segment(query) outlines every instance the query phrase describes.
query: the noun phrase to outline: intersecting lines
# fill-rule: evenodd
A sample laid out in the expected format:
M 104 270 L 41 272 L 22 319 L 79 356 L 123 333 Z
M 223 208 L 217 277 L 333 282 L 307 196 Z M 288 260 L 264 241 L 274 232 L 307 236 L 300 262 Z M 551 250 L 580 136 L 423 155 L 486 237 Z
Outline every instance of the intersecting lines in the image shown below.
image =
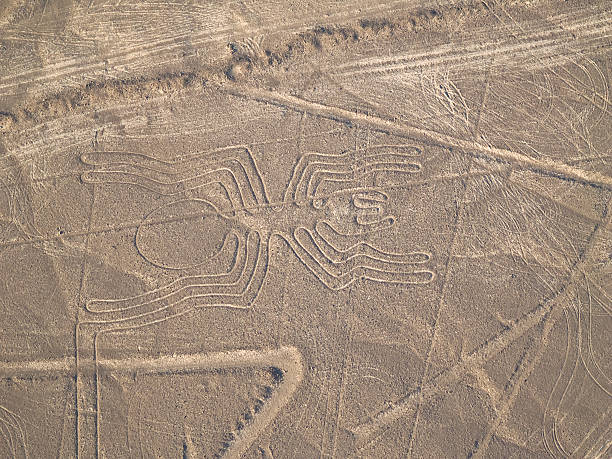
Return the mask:
M 505 144 L 529 154 L 550 155 L 563 161 L 581 159 L 601 160 L 607 153 L 604 141 L 608 140 L 609 135 L 593 136 L 592 132 L 600 132 L 609 118 L 608 79 L 598 64 L 590 59 L 582 56 L 578 59 L 574 58 L 555 68 L 515 72 L 505 72 L 503 79 L 498 76 L 492 80 L 490 95 L 490 107 L 483 117 L 483 129 L 488 140 L 496 144 Z M 551 134 L 556 135 L 556 142 L 550 143 Z
M 7 231 L 10 228 L 14 228 L 21 236 L 29 239 L 39 237 L 40 233 L 35 223 L 35 209 L 32 201 L 36 185 L 32 178 L 32 169 L 12 155 L 2 156 L 2 162 L 6 163 L 8 167 L 7 170 L 0 174 L 0 197 L 6 204 L 6 210 L 0 214 L 0 228 L 4 227 L 1 232 Z
M 228 147 L 179 157 L 171 161 L 164 161 L 141 153 L 116 151 L 87 153 L 81 156 L 82 163 L 96 167 L 96 169 L 84 172 L 81 176 L 83 183 L 109 183 L 130 184 L 138 186 L 161 195 L 171 196 L 213 184 L 219 184 L 223 189 L 233 208 L 247 208 L 268 203 L 265 187 L 254 159 L 249 149 L 245 147 Z
M 3 439 L 6 444 L 7 448 L 6 452 L 10 452 L 10 456 L 16 459 L 21 458 L 27 459 L 28 455 L 27 448 L 27 436 L 26 427 L 21 417 L 16 414 L 12 411 L 0 405 L 0 446 Z
M 182 277 L 167 285 L 134 297 L 118 299 L 93 299 L 87 302 L 80 324 L 89 324 L 105 329 L 121 330 L 141 327 L 165 321 L 171 318 L 181 316 L 195 309 L 205 307 L 224 307 L 238 309 L 248 309 L 256 299 L 265 279 L 268 268 L 268 248 L 267 241 L 263 241 L 260 234 L 254 231 L 247 234 L 244 243 L 241 237 L 236 236 L 238 243 L 233 265 L 227 273 L 216 275 L 188 276 Z
M 324 232 L 331 233 L 335 232 L 329 224 L 321 222 L 312 230 L 302 227 L 297 227 L 291 238 L 286 239 L 296 256 L 326 287 L 335 290 L 346 288 L 356 281 L 365 279 L 382 283 L 405 284 L 427 284 L 431 282 L 435 275 L 433 271 L 426 269 L 418 269 L 418 266 L 428 262 L 432 256 L 426 252 L 400 253 L 393 253 L 384 251 L 364 242 L 358 242 L 345 249 L 341 249 L 333 244 L 324 236 Z M 336 233 L 337 239 L 346 239 L 341 233 Z
M 421 154 L 420 148 L 409 145 L 381 145 L 368 148 L 365 156 L 358 150 L 350 150 L 338 155 L 318 153 L 307 153 L 300 157 L 294 169 L 284 196 L 284 202 L 292 201 L 301 204 L 311 202 L 316 196 L 318 188 L 327 182 L 338 184 L 354 184 L 372 177 L 379 173 L 404 173 L 409 174 L 418 173 L 421 169 L 421 164 L 414 159 Z
M 462 245 L 472 246 L 469 251 L 479 252 L 484 256 L 503 253 L 522 263 L 531 270 L 535 266 L 550 274 L 550 279 L 556 278 L 550 273 L 567 271 L 578 257 L 579 247 L 587 239 L 590 223 L 588 217 L 579 213 L 569 204 L 548 196 L 541 196 L 535 192 L 531 180 L 517 179 L 511 173 L 509 178 L 494 175 L 484 176 L 478 180 L 473 180 L 471 190 L 466 196 L 465 211 L 469 229 L 461 234 Z M 538 276 L 545 286 L 548 283 Z
M 585 284 L 587 297 L 586 302 L 581 301 L 580 297 L 578 297 L 576 312 L 578 351 L 579 349 L 580 359 L 589 378 L 594 382 L 597 387 L 605 393 L 608 397 L 612 397 L 612 379 L 604 371 L 593 351 L 593 329 L 597 320 L 612 319 L 612 313 L 604 304 L 600 304 L 602 310 L 602 314 L 597 314 L 593 311 L 595 299 L 591 293 L 590 283 L 585 277 Z
M 293 96 L 274 91 L 249 88 L 234 88 L 226 93 L 255 101 L 259 101 L 294 110 L 301 113 L 306 112 L 318 116 L 353 124 L 360 126 L 366 126 L 404 138 L 408 138 L 427 144 L 446 146 L 453 149 L 458 148 L 471 156 L 487 158 L 494 161 L 515 164 L 518 168 L 531 170 L 539 174 L 564 178 L 580 183 L 608 190 L 612 188 L 612 178 L 605 174 L 595 171 L 584 170 L 544 156 L 536 157 L 517 151 L 484 144 L 474 141 L 464 139 L 437 131 L 421 128 L 407 124 L 395 122 L 374 116 L 353 112 L 337 107 L 309 101 Z
M 609 320 L 612 316 L 604 304 L 600 304 L 603 314 L 594 313 L 594 298 L 590 291 L 589 281 L 584 278 L 584 288 L 579 289 L 572 305 L 564 309 L 566 330 L 566 348 L 562 366 L 556 379 L 545 406 L 543 424 L 543 439 L 546 450 L 554 457 L 590 457 L 589 453 L 606 443 L 606 433 L 610 428 L 610 422 L 612 414 L 612 406 L 597 414 L 598 418 L 592 419 L 589 431 L 578 437 L 579 441 L 576 445 L 562 439 L 561 431 L 565 430 L 566 418 L 573 418 L 576 405 L 581 405 L 579 399 L 593 393 L 593 389 L 597 392 L 603 392 L 605 398 L 612 398 L 612 379 L 604 372 L 593 351 L 593 328 L 597 320 Z M 586 295 L 586 301 L 580 299 Z M 588 384 L 590 379 L 594 386 Z
M 491 177 L 485 177 L 483 182 L 471 182 L 469 190 L 461 201 L 465 210 L 462 220 L 472 226 L 484 218 L 483 226 L 495 236 L 497 231 L 512 238 L 512 245 L 519 245 L 517 261 L 523 261 L 531 272 L 539 277 L 540 267 L 547 268 L 551 265 L 562 273 L 563 277 L 554 272 L 553 279 L 568 278 L 564 285 L 548 285 L 546 277 L 540 279 L 551 291 L 551 296 L 539 303 L 537 308 L 506 324 L 502 333 L 488 340 L 469 354 L 462 356 L 457 363 L 428 378 L 414 390 L 366 422 L 354 429 L 357 449 L 377 439 L 378 435 L 399 419 L 412 414 L 425 400 L 445 391 L 449 384 L 454 384 L 473 368 L 480 368 L 527 331 L 540 324 L 546 323 L 552 313 L 559 313 L 565 306 L 568 291 L 574 288 L 575 278 L 592 264 L 588 259 L 591 255 L 593 244 L 608 237 L 605 229 L 610 217 L 606 209 L 594 228 L 580 220 L 579 232 L 574 231 L 572 237 L 564 231 L 572 219 L 559 219 L 561 205 L 540 204 L 538 197 L 524 193 L 516 186 L 507 186 Z M 530 367 L 539 356 L 540 348 L 535 348 L 538 354 L 534 357 L 530 356 L 520 365 L 516 381 L 510 381 L 508 389 L 516 393 L 528 377 L 531 370 L 523 371 L 522 367 Z M 530 248 L 538 254 L 531 254 L 524 247 L 526 234 L 529 238 L 535 234 L 542 238 Z M 541 252 L 549 253 L 554 250 L 560 253 L 553 259 L 537 256 Z M 498 243 L 497 237 L 491 241 L 496 250 L 505 243 L 502 238 Z M 475 208 L 480 201 L 487 204 L 480 212 Z M 510 408 L 513 402 L 512 398 L 507 398 L 505 404 Z M 458 251 L 465 252 L 465 243 L 458 245 Z M 462 255 L 451 251 L 454 257 Z M 495 425 L 490 430 L 495 433 Z M 464 229 L 459 234 L 464 235 Z
M 133 376 L 134 384 L 140 386 L 140 377 L 151 375 L 170 377 L 174 375 L 195 374 L 202 372 L 236 370 L 251 368 L 268 370 L 274 378 L 274 384 L 268 387 L 256 406 L 227 436 L 222 449 L 214 457 L 238 458 L 243 456 L 262 433 L 278 416 L 291 400 L 296 390 L 303 380 L 304 368 L 302 355 L 297 348 L 289 346 L 269 349 L 239 349 L 227 351 L 205 353 L 164 355 L 150 358 L 139 356 L 130 358 L 106 359 L 98 356 L 97 340 L 103 332 L 93 334 L 94 348 L 93 360 L 81 361 L 74 375 L 74 364 L 59 362 L 59 370 L 74 376 L 84 384 L 80 385 L 83 400 L 89 399 L 90 405 L 86 407 L 96 419 L 96 431 L 83 429 L 79 434 L 81 442 L 90 441 L 94 435 L 99 448 L 90 457 L 106 457 L 101 447 L 104 430 L 101 428 L 104 412 L 102 392 L 106 375 L 124 374 Z M 13 374 L 50 374 L 50 369 L 46 361 L 41 367 L 37 365 L 24 373 L 19 364 L 12 370 Z M 87 385 L 86 380 L 93 376 L 96 382 L 94 385 Z M 202 425 L 200 432 L 207 432 L 206 425 Z M 92 338 L 91 334 L 84 334 L 84 338 Z
M 469 98 L 465 98 L 461 90 L 463 78 L 473 81 L 473 75 L 465 74 L 451 74 L 449 70 L 439 69 L 432 69 L 431 71 L 420 73 L 418 80 L 415 76 L 412 81 L 408 78 L 402 83 L 415 92 L 415 101 L 410 109 L 416 119 L 422 120 L 423 124 L 442 132 L 452 132 L 456 135 L 466 136 L 470 133 L 474 125 L 478 122 L 478 118 L 470 119 L 472 115 Z M 417 103 L 416 97 L 417 90 L 422 94 Z

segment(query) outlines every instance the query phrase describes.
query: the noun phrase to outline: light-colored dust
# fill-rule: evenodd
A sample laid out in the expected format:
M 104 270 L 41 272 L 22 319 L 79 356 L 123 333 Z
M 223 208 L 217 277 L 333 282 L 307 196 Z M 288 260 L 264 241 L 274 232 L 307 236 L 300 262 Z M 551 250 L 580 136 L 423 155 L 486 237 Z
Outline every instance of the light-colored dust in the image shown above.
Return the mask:
M 610 92 L 612 9 L 603 0 L 283 1 L 254 0 L 227 2 L 20 0 L 0 3 L 0 457 L 268 457 L 609 457 L 612 452 L 612 184 Z

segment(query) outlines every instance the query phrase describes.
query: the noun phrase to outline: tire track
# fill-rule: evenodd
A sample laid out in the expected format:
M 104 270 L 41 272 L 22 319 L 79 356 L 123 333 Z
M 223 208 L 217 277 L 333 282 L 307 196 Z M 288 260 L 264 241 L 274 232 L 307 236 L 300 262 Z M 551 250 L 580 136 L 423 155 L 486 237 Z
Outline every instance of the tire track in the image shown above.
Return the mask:
M 559 23 L 542 32 L 541 23 L 532 24 L 533 32 L 525 33 L 518 37 L 506 36 L 499 40 L 480 43 L 479 35 L 474 35 L 473 40 L 451 43 L 417 53 L 387 58 L 370 58 L 342 65 L 329 72 L 335 75 L 345 77 L 354 75 L 381 74 L 395 72 L 420 70 L 429 68 L 474 65 L 482 63 L 498 66 L 520 63 L 524 64 L 526 60 L 557 60 L 569 55 L 574 55 L 579 52 L 587 52 L 609 45 L 612 34 L 612 14 L 605 12 L 593 16 L 590 15 L 582 18 L 572 18 L 569 24 Z M 577 37 L 568 43 L 573 35 Z M 521 43 L 516 43 L 517 37 Z

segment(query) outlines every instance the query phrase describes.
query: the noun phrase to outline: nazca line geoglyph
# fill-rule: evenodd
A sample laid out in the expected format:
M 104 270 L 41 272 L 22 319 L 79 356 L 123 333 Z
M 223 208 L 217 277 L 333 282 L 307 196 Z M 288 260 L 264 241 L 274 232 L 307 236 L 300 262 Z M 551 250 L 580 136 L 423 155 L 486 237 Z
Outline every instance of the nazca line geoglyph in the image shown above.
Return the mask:
M 277 349 L 251 350 L 238 350 L 197 354 L 183 354 L 150 358 L 103 359 L 96 356 L 93 360 L 77 361 L 73 358 L 55 360 L 5 363 L 0 364 L 0 380 L 10 378 L 32 378 L 63 375 L 77 380 L 77 445 L 79 457 L 101 457 L 101 420 L 103 412 L 100 393 L 101 375 L 109 373 L 124 373 L 146 375 L 181 373 L 192 374 L 213 370 L 247 368 L 278 369 L 281 375 L 272 393 L 242 426 L 230 434 L 222 457 L 236 458 L 241 457 L 293 396 L 303 377 L 303 364 L 301 355 L 295 347 L 284 346 Z M 14 458 L 28 458 L 26 425 L 18 415 L 0 405 L 0 432 L 9 438 L 9 446 Z M 90 395 L 96 398 L 90 405 L 83 403 Z M 87 421 L 93 417 L 96 425 L 90 429 Z M 87 384 L 93 376 L 96 383 L 95 389 Z
M 157 226 L 181 219 L 198 219 L 212 230 L 224 230 L 223 239 L 200 264 L 215 262 L 230 246 L 236 249 L 230 269 L 219 274 L 180 277 L 172 283 L 131 298 L 113 299 L 93 299 L 87 302 L 83 320 L 104 327 L 137 327 L 186 313 L 198 307 L 218 306 L 243 309 L 250 307 L 258 296 L 268 272 L 271 240 L 277 236 L 287 243 L 304 266 L 327 288 L 340 290 L 361 279 L 386 283 L 409 284 L 429 284 L 436 274 L 424 266 L 432 256 L 427 252 L 395 253 L 384 251 L 364 241 L 364 235 L 389 229 L 395 224 L 395 217 L 386 212 L 387 193 L 372 186 L 363 186 L 363 182 L 377 174 L 394 173 L 417 174 L 422 166 L 414 159 L 422 153 L 418 147 L 403 145 L 382 145 L 363 151 L 348 151 L 338 155 L 307 153 L 297 160 L 281 203 L 270 202 L 255 160 L 247 147 L 232 147 L 185 157 L 169 162 L 132 152 L 98 152 L 82 155 L 83 162 L 97 167 L 81 175 L 85 183 L 119 183 L 136 185 L 162 195 L 175 196 L 192 189 L 217 185 L 221 187 L 230 205 L 225 207 L 204 199 L 181 198 L 150 213 L 137 230 L 136 242 L 139 252 L 146 260 L 159 267 L 178 270 L 189 267 L 168 263 L 147 248 L 146 241 Z M 340 188 L 328 194 L 317 193 L 323 183 L 332 183 Z
M 199 267 L 205 263 L 215 263 L 231 245 L 234 249 L 231 267 L 223 273 L 180 277 L 172 283 L 131 298 L 89 300 L 81 312 L 76 328 L 77 342 L 77 368 L 87 363 L 85 347 L 93 346 L 94 384 L 77 371 L 77 399 L 83 412 L 91 406 L 97 407 L 94 427 L 81 420 L 79 438 L 87 436 L 95 428 L 96 453 L 100 452 L 100 382 L 98 342 L 102 334 L 140 328 L 181 316 L 201 307 L 249 308 L 257 298 L 268 272 L 271 240 L 277 236 L 287 243 L 301 262 L 325 287 L 335 290 L 344 289 L 361 278 L 382 283 L 411 284 L 428 284 L 434 279 L 435 273 L 423 266 L 432 256 L 427 252 L 393 253 L 382 250 L 364 241 L 366 235 L 388 229 L 395 224 L 395 217 L 384 210 L 389 196 L 378 187 L 363 185 L 379 174 L 417 174 L 422 166 L 417 160 L 422 150 L 412 145 L 380 145 L 363 150 L 351 150 L 338 155 L 308 153 L 298 158 L 281 202 L 271 202 L 256 162 L 248 147 L 229 147 L 182 157 L 172 161 L 163 161 L 140 153 L 115 151 L 98 151 L 82 155 L 82 162 L 95 167 L 82 174 L 82 182 L 96 184 L 131 184 L 165 196 L 177 196 L 178 199 L 151 212 L 137 229 L 136 245 L 141 256 L 153 265 L 170 270 Z M 186 265 L 168 262 L 147 248 L 146 241 L 156 226 L 191 219 L 225 234 L 217 247 L 196 264 Z M 235 435 L 225 454 L 236 457 L 246 451 L 258 434 L 288 400 L 301 378 L 301 363 L 289 369 L 292 379 L 277 403 L 269 404 L 273 413 Z M 183 193 L 205 187 L 220 187 L 226 206 L 211 200 L 181 197 Z M 323 184 L 333 184 L 338 190 L 326 193 L 318 193 Z M 293 361 L 301 361 L 295 349 Z M 84 346 L 78 349 L 82 337 Z

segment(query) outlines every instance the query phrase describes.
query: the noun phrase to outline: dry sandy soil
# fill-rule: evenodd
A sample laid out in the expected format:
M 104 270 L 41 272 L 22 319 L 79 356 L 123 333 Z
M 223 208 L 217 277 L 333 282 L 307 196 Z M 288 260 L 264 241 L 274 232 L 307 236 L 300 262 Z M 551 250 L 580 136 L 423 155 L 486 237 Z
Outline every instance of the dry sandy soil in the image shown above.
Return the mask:
M 612 457 L 612 119 L 610 106 L 612 7 L 609 1 L 505 0 L 245 0 L 241 1 L 1 0 L 0 5 L 0 457 L 30 458 L 217 457 L 311 458 L 316 457 L 445 458 Z

